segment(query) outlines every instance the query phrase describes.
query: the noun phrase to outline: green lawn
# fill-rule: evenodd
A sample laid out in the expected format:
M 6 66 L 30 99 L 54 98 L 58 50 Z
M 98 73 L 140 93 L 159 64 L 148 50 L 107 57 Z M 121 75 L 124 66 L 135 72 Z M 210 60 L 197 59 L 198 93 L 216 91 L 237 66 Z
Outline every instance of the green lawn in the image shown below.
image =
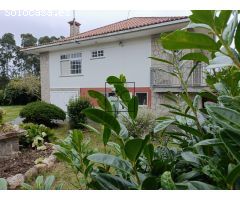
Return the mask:
M 20 110 L 25 106 L 0 106 L 0 108 L 2 108 L 3 109 L 5 113 L 3 118 L 3 122 L 9 122 L 13 120 L 19 116 L 19 114 Z

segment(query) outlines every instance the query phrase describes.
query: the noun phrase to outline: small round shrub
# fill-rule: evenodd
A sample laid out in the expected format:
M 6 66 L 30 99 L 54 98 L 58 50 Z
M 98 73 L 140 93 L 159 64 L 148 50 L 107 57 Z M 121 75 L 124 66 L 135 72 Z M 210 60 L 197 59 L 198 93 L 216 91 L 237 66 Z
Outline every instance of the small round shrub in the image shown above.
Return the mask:
M 80 123 L 86 123 L 87 121 L 86 115 L 81 112 L 84 109 L 92 107 L 91 103 L 90 103 L 89 99 L 80 97 L 79 98 L 71 99 L 67 107 L 67 111 L 69 118 L 69 123 L 71 128 L 80 129 L 84 128 Z
M 24 122 L 30 122 L 38 124 L 43 124 L 47 126 L 51 126 L 55 124 L 55 120 L 64 120 L 66 119 L 66 115 L 64 111 L 60 108 L 52 104 L 47 103 L 42 101 L 36 101 L 38 102 L 33 102 L 26 105 L 20 112 L 20 116 L 24 118 L 25 118 Z

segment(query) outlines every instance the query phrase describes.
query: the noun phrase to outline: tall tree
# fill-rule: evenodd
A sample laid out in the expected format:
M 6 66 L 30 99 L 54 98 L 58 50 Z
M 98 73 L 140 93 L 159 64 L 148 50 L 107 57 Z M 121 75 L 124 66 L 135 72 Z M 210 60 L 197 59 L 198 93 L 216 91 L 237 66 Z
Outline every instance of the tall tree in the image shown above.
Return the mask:
M 52 37 L 46 36 L 42 36 L 44 37 L 40 37 L 38 40 L 38 45 L 41 45 L 46 44 L 52 42 L 56 40 L 66 38 L 64 36 L 60 36 L 59 38 L 55 36 L 50 36 Z
M 18 52 L 18 56 L 21 60 L 22 58 L 22 64 L 20 68 L 20 71 L 28 74 L 39 75 L 40 67 L 40 63 L 39 56 L 37 55 L 31 54 L 27 54 L 23 52 Z M 37 44 L 37 38 L 32 35 L 33 34 L 27 33 L 25 34 L 21 34 L 21 46 L 24 47 L 36 46 Z
M 3 88 L 7 83 L 10 78 L 16 74 L 18 63 L 19 65 L 17 54 L 18 49 L 15 42 L 14 35 L 11 33 L 5 33 L 0 40 L 0 78 L 1 88 Z
M 16 45 L 16 40 L 15 42 L 14 35 L 11 33 L 6 33 L 2 36 L 1 41 L 1 43 L 12 45 L 16 46 L 14 45 Z
M 37 45 L 37 38 L 35 38 L 32 34 L 28 33 L 24 34 L 21 34 L 21 46 L 24 47 L 28 47 Z

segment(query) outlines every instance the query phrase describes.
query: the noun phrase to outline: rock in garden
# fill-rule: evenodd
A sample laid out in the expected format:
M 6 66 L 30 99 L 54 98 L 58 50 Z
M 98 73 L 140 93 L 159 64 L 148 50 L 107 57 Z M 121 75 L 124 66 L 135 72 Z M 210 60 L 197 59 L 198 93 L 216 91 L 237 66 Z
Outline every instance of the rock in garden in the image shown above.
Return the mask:
M 47 164 L 41 163 L 43 164 L 39 164 L 35 165 L 35 166 L 39 172 L 43 172 L 46 171 L 47 167 L 48 167 Z
M 8 178 L 7 179 L 8 184 L 10 189 L 15 189 L 19 186 L 21 186 L 24 182 L 24 175 L 22 174 L 17 174 L 14 176 L 12 176 Z
M 47 165 L 49 169 L 50 168 L 53 167 L 54 163 L 53 159 L 52 161 L 53 158 L 46 158 L 41 162 Z
M 35 167 L 33 167 L 29 169 L 25 174 L 25 178 L 28 179 L 29 179 L 37 175 L 38 173 L 38 169 Z
M 56 156 L 54 155 L 50 155 L 48 158 L 50 161 L 55 162 L 56 162 Z

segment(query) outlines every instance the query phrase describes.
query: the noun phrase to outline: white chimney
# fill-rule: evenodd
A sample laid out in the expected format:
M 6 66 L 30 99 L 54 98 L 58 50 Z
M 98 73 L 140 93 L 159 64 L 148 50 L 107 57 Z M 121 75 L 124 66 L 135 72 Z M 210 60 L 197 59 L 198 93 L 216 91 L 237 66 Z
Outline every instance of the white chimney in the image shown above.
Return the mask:
M 76 21 L 75 22 L 75 17 L 72 21 L 68 22 L 70 25 L 70 34 L 71 38 L 73 36 L 75 36 L 80 33 L 80 26 L 81 24 Z

